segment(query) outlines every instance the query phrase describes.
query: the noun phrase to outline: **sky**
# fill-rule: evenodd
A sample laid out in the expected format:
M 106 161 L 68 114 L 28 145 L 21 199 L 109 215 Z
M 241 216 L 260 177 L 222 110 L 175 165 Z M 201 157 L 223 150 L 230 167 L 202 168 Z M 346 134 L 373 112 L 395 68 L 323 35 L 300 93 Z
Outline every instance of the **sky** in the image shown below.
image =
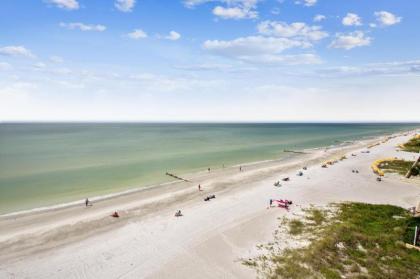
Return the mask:
M 368 122 L 420 121 L 420 1 L 406 0 L 145 0 L 1 0 L 0 7 L 0 121 L 93 121 L 282 122 Z

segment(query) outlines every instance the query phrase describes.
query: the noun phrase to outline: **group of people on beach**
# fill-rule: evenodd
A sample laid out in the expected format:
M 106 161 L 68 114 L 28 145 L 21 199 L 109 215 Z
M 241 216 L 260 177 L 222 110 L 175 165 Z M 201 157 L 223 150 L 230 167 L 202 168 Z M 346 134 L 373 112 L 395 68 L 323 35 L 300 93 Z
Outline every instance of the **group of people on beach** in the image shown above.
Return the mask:
M 87 198 L 85 200 L 85 207 L 92 206 L 93 206 L 92 202 Z M 118 218 L 120 217 L 117 211 L 115 211 L 111 216 L 111 217 Z M 178 217 L 183 216 L 181 212 L 181 210 L 177 210 L 179 211 L 176 211 L 175 216 Z M 198 184 L 198 191 L 202 191 L 202 187 L 201 184 Z M 239 166 L 239 171 L 242 172 L 242 166 Z M 210 166 L 207 170 L 208 170 L 209 173 L 211 170 Z M 225 168 L 225 166 L 223 163 L 223 168 Z M 271 199 L 270 201 L 270 207 L 271 205 Z
M 175 212 L 175 217 L 178 217 L 183 216 L 181 212 L 181 210 L 179 210 Z M 197 189 L 198 187 L 198 191 L 203 191 L 201 184 L 198 184 Z M 241 173 L 243 169 L 241 165 L 239 166 L 239 170 Z M 207 170 L 209 173 L 211 170 L 210 166 Z M 223 170 L 225 167 L 224 163 L 222 166 Z M 204 200 L 209 200 L 209 197 L 208 197 Z M 212 198 L 216 197 L 213 194 Z M 271 207 L 271 202 L 270 205 Z

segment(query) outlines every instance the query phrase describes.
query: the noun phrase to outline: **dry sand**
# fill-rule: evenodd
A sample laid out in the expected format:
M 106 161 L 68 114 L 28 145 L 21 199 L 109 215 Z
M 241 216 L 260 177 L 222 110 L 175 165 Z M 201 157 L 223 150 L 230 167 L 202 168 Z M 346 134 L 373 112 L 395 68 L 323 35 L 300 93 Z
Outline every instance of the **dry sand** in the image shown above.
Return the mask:
M 396 144 L 404 142 L 411 136 L 401 135 L 370 149 L 370 153 L 361 153 L 367 146 L 378 139 L 356 143 L 348 147 L 325 150 L 317 150 L 289 161 L 269 162 L 246 166 L 242 173 L 236 168 L 232 168 L 187 176 L 193 183 L 178 182 L 96 202 L 89 208 L 79 205 L 40 212 L 0 217 L 0 278 L 255 278 L 254 271 L 240 264 L 240 258 L 247 258 L 257 254 L 256 245 L 270 240 L 279 222 L 277 218 L 298 212 L 300 207 L 312 204 L 325 205 L 331 202 L 348 201 L 393 204 L 405 207 L 414 206 L 420 199 L 420 184 L 418 180 L 409 181 L 394 175 L 387 175 L 382 182 L 378 182 L 369 165 L 378 158 L 395 156 L 412 160 L 415 154 L 395 151 Z M 294 204 L 289 212 L 279 208 L 268 208 L 269 198 L 285 198 L 293 200 Z M 320 167 L 320 162 L 343 155 L 347 154 L 347 159 L 325 169 Z M 274 187 L 273 183 L 288 175 L 292 181 L 281 183 L 283 187 Z M 308 168 L 301 177 L 296 176 L 297 170 L 306 164 Z M 216 194 L 216 199 L 204 203 L 203 198 L 209 194 Z M 108 216 L 116 209 L 122 215 L 118 220 Z M 180 208 L 185 216 L 178 218 L 174 217 L 174 211 Z M 197 186 L 200 182 L 204 190 L 198 193 Z M 352 173 L 353 168 L 359 170 L 358 174 Z

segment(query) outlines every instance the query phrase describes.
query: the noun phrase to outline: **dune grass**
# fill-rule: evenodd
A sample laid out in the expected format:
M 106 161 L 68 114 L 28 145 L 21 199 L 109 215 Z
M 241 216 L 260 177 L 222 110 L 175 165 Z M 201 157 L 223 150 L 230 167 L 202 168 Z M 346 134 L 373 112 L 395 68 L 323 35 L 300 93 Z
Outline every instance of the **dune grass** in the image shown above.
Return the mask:
M 378 166 L 382 171 L 392 173 L 397 173 L 403 175 L 405 175 L 412 166 L 414 162 L 415 161 L 396 160 L 392 160 L 394 161 L 387 161 L 383 162 Z M 414 176 L 419 174 L 420 172 L 420 167 L 418 166 L 413 169 L 412 175 Z
M 306 220 L 314 222 L 314 224 L 318 226 L 321 225 L 326 221 L 327 215 L 325 211 L 326 210 L 322 210 L 315 208 L 311 208 L 304 211 L 307 213 L 305 217 Z
M 309 244 L 300 248 L 282 250 L 276 249 L 276 245 L 280 246 L 284 239 L 278 238 L 275 242 L 270 244 L 264 254 L 254 259 L 245 260 L 244 264 L 256 269 L 259 277 L 264 278 L 411 278 L 420 278 L 420 252 L 415 250 L 405 248 L 404 242 L 412 242 L 413 234 L 413 229 L 416 224 L 420 227 L 420 220 L 412 218 L 404 209 L 389 205 L 376 205 L 357 203 L 336 204 L 337 210 L 333 215 L 325 213 L 316 213 L 316 216 L 324 216 L 315 220 L 323 220 L 318 222 L 311 220 L 311 212 L 307 212 L 307 217 L 299 239 L 306 238 L 310 240 Z
M 304 223 L 298 219 L 293 219 L 292 221 L 291 219 L 288 225 L 289 225 L 289 233 L 293 235 L 298 235 L 302 233 L 304 228 Z
M 407 142 L 400 146 L 403 151 L 412 152 L 420 153 L 420 135 L 418 135 L 411 139 Z

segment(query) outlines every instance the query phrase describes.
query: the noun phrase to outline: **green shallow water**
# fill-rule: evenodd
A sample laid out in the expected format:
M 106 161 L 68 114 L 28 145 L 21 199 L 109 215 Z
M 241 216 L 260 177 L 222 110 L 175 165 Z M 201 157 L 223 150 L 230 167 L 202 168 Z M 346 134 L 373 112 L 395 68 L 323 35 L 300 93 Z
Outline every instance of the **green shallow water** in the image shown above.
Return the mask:
M 297 149 L 321 147 L 336 144 L 340 142 L 416 128 L 420 126 L 412 124 L 138 124 L 130 123 L 74 124 L 70 123 L 30 124 L 11 124 L 0 124 L 0 213 L 4 213 L 67 202 L 86 197 L 106 194 L 143 186 L 151 185 L 170 180 L 165 175 L 166 170 L 179 174 L 212 168 L 220 168 L 223 163 L 227 166 L 247 162 L 282 158 L 285 154 L 282 149 Z

